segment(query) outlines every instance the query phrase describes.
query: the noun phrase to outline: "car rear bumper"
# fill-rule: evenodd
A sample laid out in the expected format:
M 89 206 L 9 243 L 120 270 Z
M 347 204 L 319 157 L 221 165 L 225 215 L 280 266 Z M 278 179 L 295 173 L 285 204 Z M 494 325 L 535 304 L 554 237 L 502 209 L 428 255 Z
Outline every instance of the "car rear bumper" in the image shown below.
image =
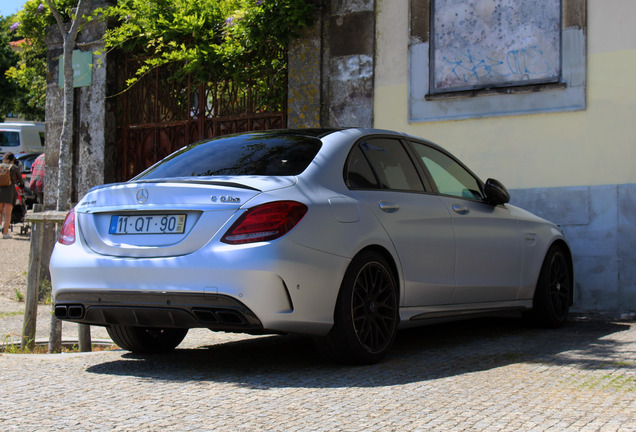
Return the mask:
M 324 335 L 332 328 L 335 304 L 343 275 L 350 260 L 344 257 L 301 246 L 291 241 L 283 240 L 251 247 L 222 245 L 207 247 L 191 254 L 174 257 L 143 258 L 106 256 L 98 254 L 81 244 L 57 245 L 51 257 L 50 265 L 54 304 L 61 319 L 89 324 L 107 326 L 115 324 L 154 327 L 209 328 L 215 330 L 272 333 L 293 333 L 313 335 Z
M 263 329 L 261 322 L 252 311 L 240 302 L 228 296 L 181 293 L 151 292 L 143 293 L 131 292 L 77 291 L 57 293 L 54 314 L 59 319 L 91 325 L 105 326 L 114 325 L 172 328 L 190 328 L 201 327 L 213 330 L 253 333 L 260 333 Z

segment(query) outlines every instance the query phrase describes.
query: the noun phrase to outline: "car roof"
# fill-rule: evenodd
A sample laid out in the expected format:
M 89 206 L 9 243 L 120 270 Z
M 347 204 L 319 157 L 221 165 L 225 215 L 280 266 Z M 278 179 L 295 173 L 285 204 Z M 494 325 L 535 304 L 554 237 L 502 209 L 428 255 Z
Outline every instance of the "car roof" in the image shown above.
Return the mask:
M 257 131 L 253 131 L 236 134 L 237 135 L 294 135 L 309 136 L 321 139 L 334 134 L 344 134 L 357 136 L 361 137 L 367 135 L 388 135 L 404 137 L 429 142 L 428 140 L 401 132 L 391 130 L 361 127 L 343 127 L 339 128 L 300 128 L 280 129 Z M 224 136 L 214 137 L 217 138 L 223 138 Z
M 0 123 L 0 130 L 10 130 L 18 128 L 30 127 L 34 127 L 39 128 L 45 127 L 45 123 L 41 123 L 37 122 L 33 123 L 25 122 L 2 122 L 4 123 Z

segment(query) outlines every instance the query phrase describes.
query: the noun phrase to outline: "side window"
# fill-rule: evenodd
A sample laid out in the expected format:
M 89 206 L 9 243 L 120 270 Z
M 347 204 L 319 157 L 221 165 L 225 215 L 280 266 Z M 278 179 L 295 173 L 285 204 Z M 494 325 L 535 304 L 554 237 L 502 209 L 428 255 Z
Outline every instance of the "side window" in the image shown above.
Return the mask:
M 356 145 L 352 151 L 349 157 L 347 168 L 345 181 L 348 187 L 352 189 L 378 189 L 379 187 L 378 181 L 360 147 Z
M 18 132 L 8 131 L 0 131 L 0 146 L 9 146 L 16 147 L 20 145 L 20 137 Z
M 44 147 L 45 145 L 45 138 L 46 134 L 43 132 L 39 132 L 39 136 L 41 145 Z
M 358 148 L 369 162 L 377 179 L 380 188 L 385 189 L 408 191 L 424 191 L 424 187 L 411 158 L 410 158 L 399 140 L 387 138 L 371 138 L 358 143 Z
M 440 194 L 454 196 L 469 199 L 484 200 L 479 181 L 475 177 L 456 161 L 444 153 L 423 144 L 417 143 L 412 143 L 417 152 L 430 174 L 437 187 Z

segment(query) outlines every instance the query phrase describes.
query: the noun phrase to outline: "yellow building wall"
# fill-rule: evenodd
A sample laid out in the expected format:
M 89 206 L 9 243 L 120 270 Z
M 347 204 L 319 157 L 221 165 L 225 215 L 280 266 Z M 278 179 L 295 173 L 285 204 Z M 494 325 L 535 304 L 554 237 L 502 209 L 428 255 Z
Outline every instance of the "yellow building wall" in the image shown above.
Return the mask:
M 586 111 L 582 111 L 420 123 L 408 123 L 408 35 L 409 21 L 407 0 L 378 0 L 376 4 L 377 21 L 374 114 L 374 127 L 397 130 L 425 138 L 439 144 L 460 158 L 484 180 L 488 177 L 498 178 L 510 189 L 550 187 L 636 184 L 636 38 L 632 23 L 626 17 L 636 17 L 636 2 L 632 0 L 588 0 Z

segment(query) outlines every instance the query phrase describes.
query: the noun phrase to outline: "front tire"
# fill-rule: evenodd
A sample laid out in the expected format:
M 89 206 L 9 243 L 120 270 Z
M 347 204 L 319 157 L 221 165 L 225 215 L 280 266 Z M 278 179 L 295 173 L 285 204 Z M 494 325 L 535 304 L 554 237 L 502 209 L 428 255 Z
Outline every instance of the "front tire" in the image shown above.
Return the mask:
M 339 363 L 354 364 L 374 364 L 384 357 L 395 340 L 399 320 L 397 283 L 390 266 L 381 254 L 369 251 L 359 255 L 352 261 L 343 278 L 334 314 L 334 325 L 331 331 L 321 342 L 320 348 L 327 357 Z
M 108 333 L 117 346 L 123 349 L 136 353 L 144 354 L 149 353 L 165 353 L 174 350 L 186 336 L 188 329 L 176 328 L 153 328 L 113 325 L 107 328 Z
M 573 289 L 573 277 L 568 255 L 562 247 L 554 244 L 548 251 L 544 260 L 535 291 L 533 302 L 533 309 L 530 313 L 530 317 L 535 324 L 545 328 L 560 328 L 565 324 L 570 307 Z

